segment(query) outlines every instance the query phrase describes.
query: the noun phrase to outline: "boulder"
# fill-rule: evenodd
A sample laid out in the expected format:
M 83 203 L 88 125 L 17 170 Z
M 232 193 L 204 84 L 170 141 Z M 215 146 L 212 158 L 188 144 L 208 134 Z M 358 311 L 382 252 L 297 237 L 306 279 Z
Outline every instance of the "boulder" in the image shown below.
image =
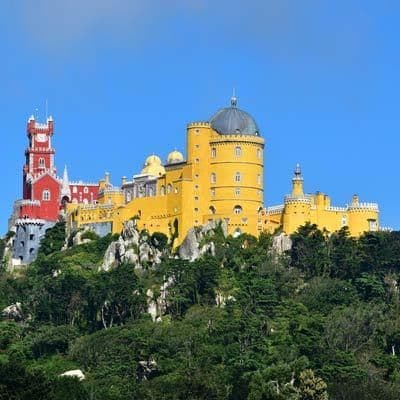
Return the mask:
M 19 301 L 15 303 L 10 305 L 6 307 L 2 310 L 2 315 L 4 318 L 11 319 L 18 322 L 18 321 L 22 321 L 24 319 L 24 315 L 22 309 L 22 305 Z
M 221 228 L 225 237 L 227 236 L 227 224 L 225 220 L 213 220 L 206 224 L 199 227 L 194 227 L 189 230 L 179 249 L 179 257 L 184 260 L 194 261 L 204 254 L 208 254 L 215 255 L 215 245 L 211 240 L 207 241 L 203 240 L 208 237 L 212 237 L 217 229 Z
M 63 373 L 58 376 L 65 377 L 63 376 L 70 377 L 71 377 L 79 379 L 81 381 L 85 379 L 85 374 L 84 376 L 83 372 L 79 369 L 75 370 L 70 370 Z
M 283 232 L 278 235 L 274 236 L 272 246 L 273 250 L 279 255 L 284 254 L 286 251 L 291 250 L 292 246 L 292 241 L 289 235 L 284 234 Z

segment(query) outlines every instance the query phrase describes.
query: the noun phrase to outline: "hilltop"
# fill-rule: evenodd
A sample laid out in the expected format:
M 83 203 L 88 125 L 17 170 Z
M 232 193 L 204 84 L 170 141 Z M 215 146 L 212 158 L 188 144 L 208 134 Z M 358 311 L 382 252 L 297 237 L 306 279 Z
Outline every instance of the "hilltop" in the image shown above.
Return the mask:
M 132 221 L 125 225 L 122 234 L 99 237 L 91 230 L 75 231 L 66 238 L 64 222 L 60 222 L 47 231 L 39 249 L 37 260 L 24 268 L 9 270 L 5 259 L 0 276 L 0 309 L 4 310 L 0 328 L 0 399 L 233 399 L 375 399 L 397 399 L 400 388 L 400 321 L 399 314 L 400 232 L 368 232 L 358 238 L 351 237 L 346 227 L 331 235 L 310 224 L 303 225 L 291 236 L 263 234 L 258 238 L 247 234 L 228 236 L 223 224 L 215 223 L 192 229 L 180 249 L 173 248 L 170 238 L 161 233 L 138 231 Z M 7 241 L 13 240 L 6 236 L 1 245 L 2 254 Z M 68 370 L 78 377 L 61 377 Z

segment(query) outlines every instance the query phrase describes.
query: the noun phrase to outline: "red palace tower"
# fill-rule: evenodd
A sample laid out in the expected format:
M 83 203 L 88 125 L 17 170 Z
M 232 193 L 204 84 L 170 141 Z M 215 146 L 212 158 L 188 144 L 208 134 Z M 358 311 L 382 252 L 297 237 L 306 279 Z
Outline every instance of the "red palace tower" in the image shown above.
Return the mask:
M 9 229 L 15 232 L 13 247 L 13 264 L 27 264 L 35 259 L 40 242 L 46 230 L 58 221 L 66 202 L 83 203 L 96 203 L 99 189 L 98 183 L 69 182 L 68 175 L 66 167 L 62 178 L 58 177 L 54 159 L 55 150 L 52 146 L 52 139 L 54 131 L 54 125 L 52 117 L 47 118 L 45 123 L 37 122 L 32 115 L 27 124 L 28 147 L 25 152 L 25 164 L 23 168 L 23 199 L 15 201 L 13 214 L 9 221 Z

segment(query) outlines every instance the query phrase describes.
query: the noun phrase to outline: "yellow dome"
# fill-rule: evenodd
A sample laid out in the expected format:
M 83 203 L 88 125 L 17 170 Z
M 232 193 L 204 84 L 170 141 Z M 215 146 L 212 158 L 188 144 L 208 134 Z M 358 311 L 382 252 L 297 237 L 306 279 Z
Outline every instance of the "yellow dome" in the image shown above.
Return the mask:
M 172 164 L 182 162 L 184 161 L 184 157 L 183 157 L 182 153 L 176 150 L 175 150 L 168 154 L 167 162 L 168 164 Z
M 157 156 L 153 154 L 148 157 L 147 158 L 145 162 L 145 166 L 151 165 L 153 164 L 160 165 L 162 164 L 161 159 Z
M 140 173 L 155 176 L 161 176 L 165 174 L 165 169 L 163 166 L 159 157 L 155 155 L 148 156 L 145 162 L 144 167 Z

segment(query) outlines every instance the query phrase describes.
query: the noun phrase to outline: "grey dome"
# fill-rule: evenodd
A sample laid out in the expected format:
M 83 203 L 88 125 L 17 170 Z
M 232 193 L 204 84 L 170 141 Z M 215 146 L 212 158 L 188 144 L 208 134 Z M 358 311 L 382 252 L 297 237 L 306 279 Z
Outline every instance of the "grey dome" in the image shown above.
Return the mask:
M 256 123 L 252 116 L 246 112 L 236 107 L 237 101 L 236 97 L 232 97 L 231 101 L 231 105 L 232 106 L 220 109 L 209 121 L 212 128 L 220 134 L 232 134 L 251 135 L 260 136 L 258 128 Z

